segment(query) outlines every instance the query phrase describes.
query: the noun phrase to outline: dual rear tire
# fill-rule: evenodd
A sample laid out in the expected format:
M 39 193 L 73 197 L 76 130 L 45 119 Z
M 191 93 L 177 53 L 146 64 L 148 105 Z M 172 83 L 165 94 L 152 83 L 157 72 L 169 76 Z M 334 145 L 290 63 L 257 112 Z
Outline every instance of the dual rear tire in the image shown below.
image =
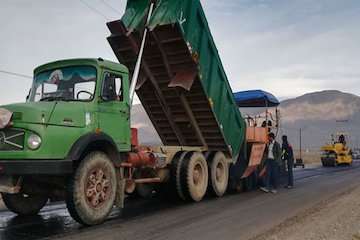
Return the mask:
M 228 182 L 229 170 L 225 156 L 220 152 L 203 154 L 200 152 L 181 152 L 174 160 L 172 168 L 172 176 L 174 179 L 178 196 L 183 200 L 188 201 L 198 202 L 203 199 L 207 192 L 219 197 L 223 196 L 226 191 Z
M 207 163 L 205 158 L 203 154 L 199 152 L 182 152 L 174 159 L 173 166 L 172 177 L 175 178 L 174 181 L 176 189 L 178 195 L 182 200 L 198 202 L 202 200 L 206 193 L 208 184 L 208 172 Z

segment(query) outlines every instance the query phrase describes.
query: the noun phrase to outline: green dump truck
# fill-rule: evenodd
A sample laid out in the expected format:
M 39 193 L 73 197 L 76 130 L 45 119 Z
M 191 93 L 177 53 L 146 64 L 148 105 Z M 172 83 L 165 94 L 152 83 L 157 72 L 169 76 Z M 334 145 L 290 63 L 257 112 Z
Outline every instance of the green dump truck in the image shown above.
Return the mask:
M 129 0 L 123 18 L 107 24 L 111 33 L 108 40 L 120 64 L 100 59 L 74 59 L 58 61 L 40 66 L 34 70 L 34 80 L 26 103 L 0 106 L 0 190 L 4 202 L 10 210 L 20 215 L 37 214 L 49 200 L 64 200 L 71 215 L 75 220 L 85 225 L 99 224 L 104 221 L 114 206 L 123 207 L 125 196 L 135 192 L 143 196 L 156 192 L 176 195 L 186 201 L 201 201 L 207 192 L 219 198 L 226 193 L 232 174 L 238 180 L 251 178 L 261 160 L 266 140 L 259 140 L 254 133 L 266 135 L 267 131 L 247 127 L 237 107 L 201 5 L 199 0 Z M 131 110 L 133 94 L 135 90 L 163 142 L 162 146 L 140 146 L 136 129 L 131 129 Z M 246 141 L 246 132 L 254 129 L 251 140 Z M 253 151 L 260 151 L 260 155 L 253 154 Z

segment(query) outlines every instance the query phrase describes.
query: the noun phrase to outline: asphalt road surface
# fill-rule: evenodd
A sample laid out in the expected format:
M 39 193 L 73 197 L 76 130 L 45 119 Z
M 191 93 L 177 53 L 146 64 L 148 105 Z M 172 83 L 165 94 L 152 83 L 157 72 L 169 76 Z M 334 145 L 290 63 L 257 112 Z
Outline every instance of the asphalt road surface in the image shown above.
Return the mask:
M 197 204 L 170 203 L 159 199 L 145 200 L 130 200 L 123 211 L 114 211 L 107 222 L 99 226 L 85 228 L 76 223 L 68 214 L 64 204 L 55 204 L 45 207 L 38 217 L 19 217 L 7 211 L 0 212 L 0 240 L 11 240 L 61 239 L 100 240 L 115 239 L 120 240 L 173 239 L 220 240 L 249 239 L 269 230 L 288 219 L 323 201 L 343 193 L 356 186 L 360 177 L 360 162 L 355 162 L 352 167 L 325 168 L 319 167 L 295 170 L 296 188 L 289 190 L 281 189 L 278 194 L 266 194 L 259 191 L 229 195 L 219 199 L 209 199 Z

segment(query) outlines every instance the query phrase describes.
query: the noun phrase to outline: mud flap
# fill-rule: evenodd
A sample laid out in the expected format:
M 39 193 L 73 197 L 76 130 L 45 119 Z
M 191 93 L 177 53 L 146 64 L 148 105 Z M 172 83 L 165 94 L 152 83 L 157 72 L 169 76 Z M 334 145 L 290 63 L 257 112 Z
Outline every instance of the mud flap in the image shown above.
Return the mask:
M 124 208 L 125 192 L 125 182 L 126 182 L 124 178 L 124 169 L 122 168 L 116 168 L 117 187 L 116 191 L 117 191 L 115 202 L 116 207 L 120 208 Z

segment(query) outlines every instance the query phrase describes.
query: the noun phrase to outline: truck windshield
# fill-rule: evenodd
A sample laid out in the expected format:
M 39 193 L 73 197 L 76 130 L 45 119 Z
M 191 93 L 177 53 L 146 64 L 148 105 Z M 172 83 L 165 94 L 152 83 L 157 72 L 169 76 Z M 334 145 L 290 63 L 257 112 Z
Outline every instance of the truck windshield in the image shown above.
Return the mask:
M 87 101 L 92 100 L 95 92 L 96 80 L 96 68 L 89 66 L 73 66 L 71 67 L 67 67 L 54 69 L 46 71 L 40 73 L 35 76 L 32 88 L 30 93 L 29 100 L 30 102 L 47 101 Z

